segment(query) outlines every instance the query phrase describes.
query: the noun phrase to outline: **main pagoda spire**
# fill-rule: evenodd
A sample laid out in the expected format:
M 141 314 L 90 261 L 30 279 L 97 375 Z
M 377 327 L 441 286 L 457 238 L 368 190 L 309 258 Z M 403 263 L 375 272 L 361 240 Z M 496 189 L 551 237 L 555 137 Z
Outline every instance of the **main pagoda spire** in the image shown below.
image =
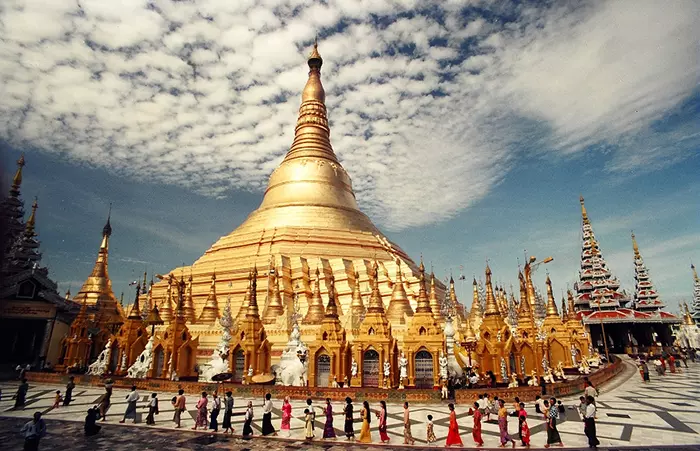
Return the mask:
M 25 165 L 24 155 L 21 155 L 17 162 L 17 167 L 8 196 L 0 202 L 0 215 L 4 219 L 5 225 L 4 236 L 0 237 L 3 240 L 0 244 L 5 257 L 9 256 L 11 249 L 21 237 L 25 227 L 24 222 L 24 204 L 20 196 L 20 189 L 22 181 L 22 172 Z M 5 263 L 9 260 L 6 257 Z
M 240 229 L 257 228 L 262 224 L 268 229 L 290 226 L 353 229 L 378 234 L 378 230 L 358 207 L 350 178 L 338 160 L 330 142 L 330 133 L 325 102 L 325 92 L 321 79 L 321 68 L 324 62 L 315 43 L 307 62 L 309 67 L 308 79 L 302 93 L 293 143 L 279 167 L 271 174 L 264 198 L 259 209 L 252 213 Z
M 646 311 L 655 311 L 665 307 L 664 303 L 659 298 L 659 296 L 654 287 L 640 252 L 634 232 L 631 236 L 634 254 L 635 278 L 635 291 L 634 300 L 636 309 Z
M 576 285 L 577 295 L 575 301 L 575 309 L 580 310 L 609 309 L 615 309 L 620 307 L 620 302 L 625 300 L 625 296 L 619 292 L 620 284 L 607 268 L 607 264 L 601 252 L 590 222 L 584 202 L 584 198 L 580 197 L 582 217 L 582 241 L 581 264 L 579 275 L 579 281 Z

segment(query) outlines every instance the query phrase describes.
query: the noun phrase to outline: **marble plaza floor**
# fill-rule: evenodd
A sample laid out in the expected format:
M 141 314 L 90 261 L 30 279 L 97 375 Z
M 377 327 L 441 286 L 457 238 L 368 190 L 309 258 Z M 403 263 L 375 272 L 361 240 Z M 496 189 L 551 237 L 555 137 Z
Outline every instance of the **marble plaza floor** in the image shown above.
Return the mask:
M 45 385 L 31 386 L 24 409 L 14 410 L 12 396 L 16 389 L 16 382 L 1 382 L 2 396 L 0 403 L 0 449 L 21 449 L 22 441 L 17 432 L 22 424 L 36 411 L 43 411 L 49 433 L 42 443 L 41 449 L 68 450 L 135 450 L 162 449 L 177 450 L 222 449 L 278 450 L 285 449 L 367 449 L 367 445 L 346 445 L 342 432 L 343 420 L 341 403 L 334 404 L 336 433 L 341 437 L 336 441 L 317 440 L 311 444 L 303 443 L 303 411 L 305 407 L 301 401 L 293 401 L 292 438 L 283 440 L 254 439 L 247 442 L 239 438 L 190 431 L 196 416 L 193 397 L 187 397 L 188 415 L 183 414 L 183 429 L 173 430 L 172 418 L 171 393 L 159 393 L 160 413 L 156 418 L 156 426 L 145 426 L 147 392 L 141 394 L 136 424 L 118 425 L 125 408 L 126 390 L 114 390 L 113 403 L 99 436 L 87 438 L 82 435 L 82 424 L 87 408 L 92 407 L 104 390 L 98 387 L 76 387 L 71 406 L 52 409 L 55 390 L 63 387 Z M 700 450 L 700 364 L 692 364 L 680 373 L 660 377 L 653 375 L 650 383 L 644 384 L 632 363 L 625 360 L 625 371 L 601 389 L 598 401 L 598 435 L 602 448 L 660 449 L 663 445 L 674 445 L 679 449 Z M 432 414 L 439 447 L 444 444 L 449 420 L 446 404 L 416 405 L 411 408 L 412 430 L 418 446 L 424 446 L 426 415 Z M 587 443 L 577 409 L 568 409 L 558 427 L 566 447 L 585 448 Z M 391 438 L 390 448 L 403 447 L 403 406 L 389 404 L 388 432 Z M 528 410 L 533 447 L 542 446 L 546 440 L 545 426 L 530 404 Z M 472 419 L 467 414 L 467 406 L 458 405 L 457 412 L 463 441 L 467 447 L 473 447 L 471 436 Z M 483 434 L 487 447 L 498 447 L 498 425 L 483 423 Z M 247 399 L 236 399 L 233 421 L 237 434 L 242 430 L 243 412 Z M 321 409 L 321 400 L 313 400 L 317 412 L 316 433 L 320 438 L 324 421 Z M 256 414 L 253 430 L 260 432 L 261 400 L 255 398 Z M 276 400 L 272 423 L 279 427 L 281 401 Z M 379 441 L 376 419 L 372 424 L 372 440 Z M 577 397 L 564 400 L 566 407 L 577 404 Z M 518 422 L 509 417 L 510 430 L 514 433 Z M 360 400 L 355 403 L 357 417 L 360 409 Z M 361 426 L 356 419 L 356 431 Z

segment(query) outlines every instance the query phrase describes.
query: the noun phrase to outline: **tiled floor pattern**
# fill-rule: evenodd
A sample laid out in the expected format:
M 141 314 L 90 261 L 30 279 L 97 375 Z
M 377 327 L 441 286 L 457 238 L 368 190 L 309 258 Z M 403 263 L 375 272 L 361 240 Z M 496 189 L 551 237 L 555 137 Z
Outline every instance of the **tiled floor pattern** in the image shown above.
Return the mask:
M 194 423 L 194 397 L 188 397 L 189 415 L 183 415 L 183 431 L 172 431 L 172 408 L 169 401 L 173 394 L 159 393 L 161 411 L 155 428 L 144 425 L 147 393 L 142 393 L 136 425 L 115 426 L 125 410 L 127 390 L 115 390 L 106 426 L 98 437 L 86 438 L 82 436 L 81 423 L 67 423 L 59 420 L 82 421 L 88 408 L 92 406 L 103 392 L 100 388 L 78 386 L 74 392 L 74 401 L 69 407 L 51 408 L 56 386 L 31 386 L 25 409 L 15 410 L 11 398 L 17 383 L 0 383 L 3 395 L 0 405 L 0 415 L 8 418 L 0 419 L 0 449 L 16 449 L 3 444 L 19 440 L 13 432 L 35 411 L 42 411 L 51 433 L 46 442 L 55 439 L 57 446 L 50 446 L 57 450 L 80 449 L 89 441 L 91 449 L 131 450 L 130 443 L 142 444 L 138 449 L 158 449 L 157 443 L 170 443 L 169 449 L 215 449 L 222 447 L 237 449 L 294 449 L 307 446 L 297 441 L 303 436 L 303 402 L 293 401 L 292 438 L 297 440 L 278 441 L 256 440 L 246 442 L 231 438 L 209 439 L 210 435 L 185 433 Z M 632 364 L 625 361 L 626 371 L 602 389 L 598 401 L 598 435 L 602 446 L 644 448 L 666 445 L 700 445 L 700 364 L 694 364 L 680 373 L 654 377 L 650 383 L 644 384 Z M 411 408 L 413 434 L 419 445 L 424 445 L 426 415 L 433 415 L 438 444 L 444 444 L 449 420 L 446 405 L 416 405 Z M 578 412 L 574 409 L 568 409 L 558 428 L 567 447 L 585 447 L 587 443 Z M 402 406 L 389 404 L 388 428 L 393 449 L 403 442 L 403 427 Z M 532 406 L 527 406 L 533 445 L 540 446 L 546 442 L 545 426 Z M 462 438 L 466 446 L 471 446 L 471 418 L 466 413 L 467 407 L 459 405 L 457 409 Z M 497 424 L 483 424 L 486 446 L 497 446 L 499 442 Z M 247 399 L 236 399 L 233 422 L 237 433 L 242 430 L 242 413 Z M 342 404 L 334 404 L 336 433 L 342 437 Z M 317 434 L 321 434 L 323 416 L 320 410 L 322 400 L 314 400 L 317 416 Z M 259 433 L 262 400 L 255 399 L 256 416 L 254 428 Z M 342 438 L 335 442 L 317 442 L 325 448 L 346 447 Z M 372 438 L 378 442 L 377 421 L 373 421 Z M 280 410 L 273 411 L 273 424 L 279 425 Z M 510 429 L 514 433 L 518 423 L 510 417 Z M 564 404 L 572 407 L 578 399 L 567 399 Z M 359 416 L 360 402 L 356 402 L 356 416 Z M 352 449 L 367 448 L 353 444 Z M 280 407 L 281 401 L 275 400 L 276 408 Z M 361 426 L 356 418 L 356 431 Z M 142 428 L 152 428 L 147 434 Z

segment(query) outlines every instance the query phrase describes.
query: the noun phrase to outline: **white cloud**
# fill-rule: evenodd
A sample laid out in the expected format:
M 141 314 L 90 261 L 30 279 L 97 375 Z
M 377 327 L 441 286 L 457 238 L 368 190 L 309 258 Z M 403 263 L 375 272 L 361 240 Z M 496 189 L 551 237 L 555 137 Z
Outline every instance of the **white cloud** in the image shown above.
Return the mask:
M 508 20 L 485 18 L 475 10 L 459 14 L 473 2 L 346 0 L 318 4 L 287 0 L 148 3 L 142 0 L 115 3 L 102 0 L 88 0 L 77 3 L 7 0 L 0 11 L 0 137 L 18 145 L 30 145 L 142 179 L 180 185 L 218 197 L 235 189 L 259 190 L 291 143 L 299 96 L 306 74 L 304 60 L 315 33 L 320 32 L 333 145 L 351 175 L 362 207 L 385 227 L 394 230 L 447 219 L 483 197 L 503 177 L 524 148 L 565 155 L 582 151 L 588 144 L 609 143 L 613 153 L 608 171 L 631 174 L 682 159 L 687 148 L 700 140 L 691 124 L 663 134 L 649 128 L 697 88 L 698 3 L 685 0 L 663 5 L 652 1 L 594 2 L 574 7 L 535 7 L 506 3 L 475 2 L 498 15 L 507 12 Z M 546 133 L 521 125 L 534 122 Z M 444 13 L 440 22 L 425 12 Z M 419 199 L 426 200 L 418 210 L 414 208 Z

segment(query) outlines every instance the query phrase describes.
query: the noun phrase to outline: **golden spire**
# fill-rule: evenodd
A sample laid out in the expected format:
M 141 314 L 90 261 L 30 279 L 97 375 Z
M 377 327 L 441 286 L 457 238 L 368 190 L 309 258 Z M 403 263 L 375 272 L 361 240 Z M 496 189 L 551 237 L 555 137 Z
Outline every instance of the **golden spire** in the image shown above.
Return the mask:
M 527 297 L 526 283 L 522 272 L 520 270 L 519 273 L 520 299 L 518 314 L 518 322 L 519 326 L 525 326 L 528 321 L 532 320 L 532 312 L 530 304 Z
M 419 269 L 419 291 L 417 303 L 416 313 L 428 313 L 432 315 L 432 311 L 430 303 L 425 286 L 425 266 L 424 268 L 422 257 L 421 258 Z
M 320 272 L 317 266 L 315 276 L 314 292 L 308 307 L 307 313 L 304 318 L 303 322 L 310 325 L 319 324 L 322 322 L 325 314 L 323 302 L 320 289 Z
M 172 295 L 174 276 L 171 274 L 168 275 L 166 294 L 160 309 L 160 314 L 164 323 L 170 323 L 173 317 L 172 304 L 173 295 Z
M 259 319 L 259 311 L 257 301 L 257 276 L 258 274 L 257 267 L 255 265 L 250 277 L 249 301 L 246 313 L 246 318 L 255 318 Z
M 584 224 L 590 224 L 590 222 L 587 213 L 584 203 L 584 200 L 583 196 L 580 196 L 580 200 L 582 215 L 582 219 Z
M 237 323 L 240 321 L 242 321 L 246 314 L 248 307 L 250 299 L 250 292 L 252 275 L 250 270 L 248 273 L 248 283 L 241 306 L 238 311 L 234 322 Z
M 472 343 L 476 342 L 476 336 L 473 329 L 471 324 L 471 320 L 467 320 L 466 322 L 465 320 L 465 338 L 467 342 Z
M 360 277 L 358 272 L 356 270 L 355 275 L 355 282 L 353 288 L 351 306 L 350 305 L 351 311 L 353 316 L 359 318 L 365 312 L 365 308 L 363 302 L 360 287 Z
M 136 288 L 136 294 L 134 302 L 131 310 L 129 314 L 128 319 L 133 320 L 142 320 L 141 315 L 139 304 L 139 297 L 141 288 L 140 283 L 137 283 Z
M 414 313 L 411 306 L 403 285 L 403 281 L 401 269 L 401 264 L 399 259 L 396 260 L 397 268 L 397 274 L 389 304 L 386 313 L 387 318 L 392 322 L 397 321 L 403 324 L 406 316 L 413 316 Z
M 571 290 L 567 289 L 567 295 L 568 311 L 569 319 L 574 320 L 576 320 L 576 314 L 573 296 L 573 294 Z
M 700 281 L 700 279 L 698 276 L 698 274 L 695 266 L 691 263 L 691 268 L 693 272 L 693 277 L 695 282 L 696 282 Z
M 216 274 L 215 271 L 212 275 L 209 293 L 206 302 L 197 322 L 214 325 L 219 316 L 218 301 L 216 291 Z
M 690 313 L 687 303 L 683 302 L 683 308 L 684 312 L 683 319 L 683 324 L 689 326 L 695 326 L 695 322 Z
M 25 235 L 28 237 L 35 237 L 35 233 L 36 211 L 38 207 L 37 199 L 36 196 L 32 205 L 32 211 L 28 219 L 26 224 Z
M 435 280 L 435 275 L 431 270 L 430 281 L 430 290 L 429 301 L 434 318 L 438 321 L 442 320 L 442 312 L 440 307 L 440 303 L 437 296 L 437 290 Z
M 184 315 L 187 321 L 193 324 L 196 320 L 194 304 L 193 295 L 192 291 L 193 279 L 191 270 L 187 280 L 186 289 L 186 293 L 184 301 Z M 146 277 L 144 273 L 144 279 Z
M 378 284 L 378 265 L 375 260 L 372 267 L 371 281 L 372 289 L 369 305 L 367 311 L 369 313 L 379 313 L 384 314 L 385 312 Z
M 269 271 L 268 293 L 267 294 L 268 298 L 266 302 L 267 306 L 263 316 L 263 323 L 270 324 L 276 322 L 278 317 L 284 314 L 284 308 L 279 289 L 279 281 L 274 265 L 274 263 L 271 259 Z
M 486 277 L 486 301 L 485 316 L 496 316 L 500 315 L 500 311 L 495 298 L 491 278 L 492 273 L 488 264 L 487 264 L 485 273 Z
M 556 304 L 554 298 L 552 288 L 552 284 L 549 275 L 547 275 L 546 283 L 547 287 L 547 310 L 546 317 L 559 317 Z
M 636 239 L 635 235 L 632 231 L 631 235 L 633 247 L 634 255 L 635 259 L 637 259 L 641 258 L 641 257 L 638 245 Z
M 10 191 L 10 195 L 13 197 L 17 197 L 19 194 L 20 188 L 22 181 L 22 170 L 25 164 L 24 154 L 23 153 L 17 161 L 17 169 L 13 179 L 12 185 Z
M 569 320 L 569 315 L 567 311 L 566 299 L 562 295 L 561 303 L 562 307 L 561 308 L 561 315 L 562 321 L 564 321 L 565 322 Z
M 473 322 L 475 326 L 479 323 L 482 317 L 481 307 L 479 294 L 478 284 L 474 276 L 473 281 L 473 299 L 471 308 L 469 316 L 469 322 Z
M 335 288 L 335 280 L 333 275 L 331 272 L 330 279 L 330 283 L 328 289 L 328 302 L 325 311 L 325 318 L 338 318 L 338 310 L 336 301 Z
M 116 316 L 122 317 L 117 304 L 117 300 L 112 290 L 112 285 L 108 273 L 109 238 L 112 231 L 110 223 L 111 213 L 111 203 L 110 205 L 110 211 L 105 225 L 102 232 L 102 240 L 95 263 L 91 272 L 80 290 L 75 297 L 75 301 L 82 301 L 84 297 L 89 305 L 99 305 L 101 311 L 101 317 L 106 321 L 117 320 Z

